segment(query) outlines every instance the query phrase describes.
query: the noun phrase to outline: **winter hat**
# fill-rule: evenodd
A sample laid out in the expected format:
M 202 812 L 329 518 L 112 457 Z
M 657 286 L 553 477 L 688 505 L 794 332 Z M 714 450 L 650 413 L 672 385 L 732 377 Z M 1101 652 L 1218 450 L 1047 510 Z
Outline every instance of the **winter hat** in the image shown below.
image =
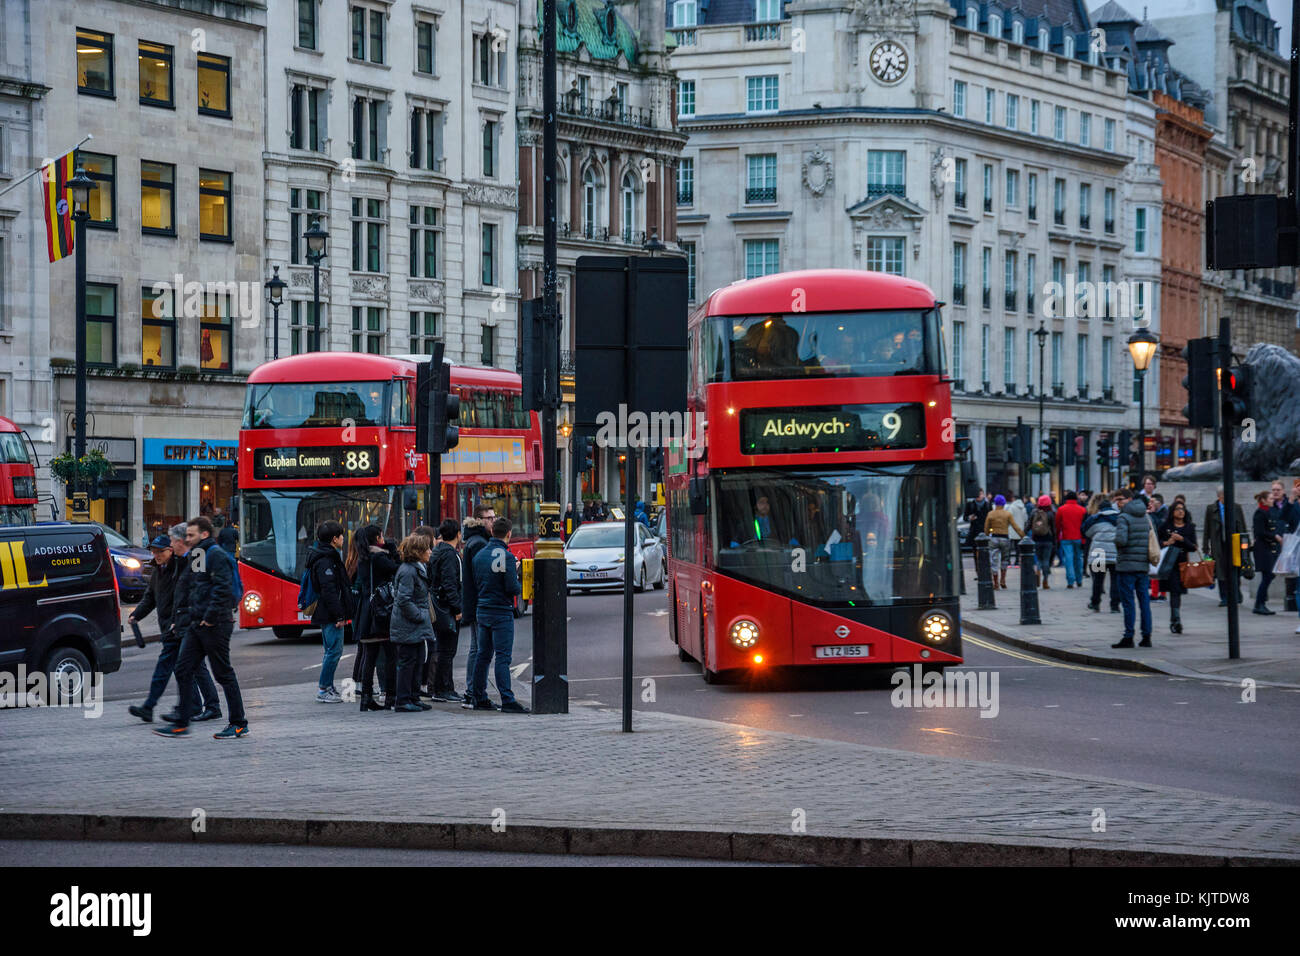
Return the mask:
M 1050 496 L 1045 493 L 1038 498 L 1037 503 L 1038 507 L 1045 508 L 1050 508 L 1052 504 Z
M 995 496 L 994 503 L 996 507 L 1000 508 L 1006 504 L 1006 499 L 1003 495 L 999 495 Z

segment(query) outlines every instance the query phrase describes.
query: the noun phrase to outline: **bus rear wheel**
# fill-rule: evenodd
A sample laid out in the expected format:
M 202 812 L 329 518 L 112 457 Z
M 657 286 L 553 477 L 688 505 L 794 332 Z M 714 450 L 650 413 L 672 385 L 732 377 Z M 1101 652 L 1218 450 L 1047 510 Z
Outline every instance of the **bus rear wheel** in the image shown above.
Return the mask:
M 298 639 L 302 637 L 304 630 L 304 626 L 273 626 L 272 631 L 276 638 L 288 640 Z
M 689 653 L 679 646 L 677 652 L 679 661 L 686 662 L 693 661 L 694 659 Z

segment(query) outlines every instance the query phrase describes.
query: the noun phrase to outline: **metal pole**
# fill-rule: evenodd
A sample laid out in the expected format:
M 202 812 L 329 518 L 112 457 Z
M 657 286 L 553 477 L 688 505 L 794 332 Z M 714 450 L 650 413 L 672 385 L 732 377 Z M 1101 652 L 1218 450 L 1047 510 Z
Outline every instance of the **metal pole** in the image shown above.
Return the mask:
M 1140 369 L 1138 373 L 1139 407 L 1139 428 L 1137 458 L 1138 466 L 1134 475 L 1136 487 L 1141 487 L 1142 477 L 1145 473 L 1145 369 Z
M 1040 444 L 1047 439 L 1044 429 L 1045 376 L 1045 350 L 1046 334 L 1037 334 L 1040 354 L 1039 399 L 1039 416 L 1038 437 Z M 1044 327 L 1040 324 L 1040 332 L 1044 332 Z M 1039 491 L 1041 494 L 1042 488 L 1040 483 Z
M 87 387 L 86 352 L 87 344 L 86 309 L 87 264 L 86 259 L 86 223 L 89 217 L 88 209 L 79 209 L 74 212 L 75 228 L 75 282 L 76 333 L 75 338 L 76 357 L 75 396 L 74 473 L 73 494 L 82 490 L 81 461 L 86 451 L 86 421 Z
M 624 497 L 625 519 L 623 642 L 622 674 L 623 732 L 632 732 L 633 658 L 633 616 L 634 612 L 633 591 L 635 518 L 628 502 L 632 496 L 633 483 L 636 478 L 636 447 L 628 445 L 624 479 L 625 493 Z
M 320 351 L 320 325 L 319 321 L 320 305 L 319 284 L 320 256 L 313 253 L 313 312 L 312 335 L 313 341 L 311 351 Z
M 273 358 L 278 359 L 279 346 L 278 317 L 279 303 L 272 303 L 273 313 Z
M 1233 563 L 1233 537 L 1236 532 L 1233 461 L 1234 453 L 1232 428 L 1228 415 L 1221 413 L 1221 428 L 1224 498 L 1223 540 L 1221 554 L 1227 565 L 1226 590 L 1224 596 L 1227 603 L 1229 659 L 1240 658 L 1239 635 L 1239 610 L 1238 606 L 1239 570 Z M 1230 373 L 1232 362 L 1229 317 L 1221 316 L 1219 331 L 1220 400 L 1222 404 L 1223 381 Z

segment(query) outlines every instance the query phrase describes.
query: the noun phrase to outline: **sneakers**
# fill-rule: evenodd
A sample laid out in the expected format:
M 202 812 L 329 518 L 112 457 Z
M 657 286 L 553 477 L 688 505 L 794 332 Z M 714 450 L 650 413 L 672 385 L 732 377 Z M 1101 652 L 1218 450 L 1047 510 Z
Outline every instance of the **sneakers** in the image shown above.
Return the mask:
M 476 698 L 467 693 L 462 697 L 461 705 L 462 709 L 475 709 L 476 703 Z
M 128 708 L 129 713 L 147 723 L 153 722 L 153 709 L 141 706 L 132 705 Z
M 177 724 L 172 724 L 165 728 L 155 728 L 152 732 L 159 736 L 180 738 L 179 737 L 187 737 L 190 733 L 188 726 L 184 726 Z
M 342 703 L 342 696 L 332 687 L 319 689 L 315 699 L 319 703 Z
M 394 707 L 396 712 L 407 712 L 411 713 L 422 712 L 425 708 L 416 703 L 403 703 Z
M 230 739 L 246 737 L 249 733 L 247 725 L 239 726 L 233 724 L 229 724 L 221 731 L 213 734 L 213 739 Z
M 529 708 L 521 704 L 517 700 L 501 704 L 500 708 L 501 712 L 515 714 L 530 714 L 531 712 Z
M 209 707 L 202 710 L 192 718 L 192 722 L 200 722 L 220 718 L 222 715 L 219 708 Z
M 486 697 L 477 699 L 474 703 L 472 709 L 477 710 L 495 711 L 501 709 L 498 705 L 494 703 Z
M 443 702 L 458 703 L 464 700 L 462 696 L 453 690 L 437 692 L 432 699 L 436 702 Z

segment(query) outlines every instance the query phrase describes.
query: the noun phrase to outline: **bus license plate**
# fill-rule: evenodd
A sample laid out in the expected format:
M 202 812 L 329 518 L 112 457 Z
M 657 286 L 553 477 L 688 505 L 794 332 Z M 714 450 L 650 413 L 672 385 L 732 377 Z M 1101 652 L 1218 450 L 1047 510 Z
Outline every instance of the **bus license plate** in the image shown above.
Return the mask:
M 608 572 L 602 571 L 598 572 L 580 572 L 579 579 L 582 580 L 602 578 L 608 578 Z
M 815 658 L 864 658 L 869 656 L 869 645 L 851 645 L 815 646 Z

